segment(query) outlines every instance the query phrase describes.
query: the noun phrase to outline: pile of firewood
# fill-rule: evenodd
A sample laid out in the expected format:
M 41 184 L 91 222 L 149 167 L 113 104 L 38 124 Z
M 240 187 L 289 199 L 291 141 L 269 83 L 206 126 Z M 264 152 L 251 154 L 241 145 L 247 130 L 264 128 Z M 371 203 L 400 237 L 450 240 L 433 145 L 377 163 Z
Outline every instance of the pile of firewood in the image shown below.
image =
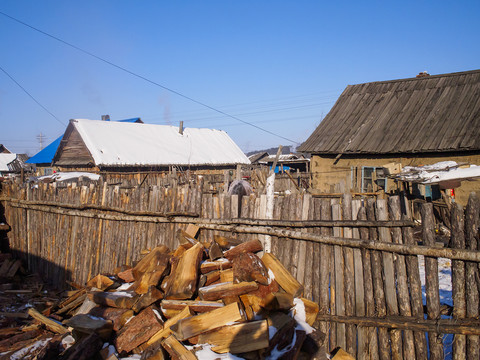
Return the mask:
M 216 359 L 221 358 L 238 359 L 303 359 L 326 358 L 319 347 L 325 335 L 313 328 L 319 305 L 302 297 L 303 287 L 271 253 L 260 255 L 263 249 L 259 240 L 240 243 L 235 239 L 218 236 L 210 243 L 200 243 L 195 238 L 198 228 L 190 225 L 186 231 L 178 231 L 180 245 L 174 252 L 162 245 L 151 250 L 133 267 L 122 266 L 112 275 L 98 275 L 87 282 L 86 286 L 67 293 L 68 297 L 40 311 L 32 307 L 27 312 L 35 321 L 27 329 L 10 337 L 0 334 L 0 359 L 20 358 L 41 360 L 52 359 L 97 359 L 113 360 L 122 358 L 151 359 Z M 20 350 L 23 356 L 15 357 Z

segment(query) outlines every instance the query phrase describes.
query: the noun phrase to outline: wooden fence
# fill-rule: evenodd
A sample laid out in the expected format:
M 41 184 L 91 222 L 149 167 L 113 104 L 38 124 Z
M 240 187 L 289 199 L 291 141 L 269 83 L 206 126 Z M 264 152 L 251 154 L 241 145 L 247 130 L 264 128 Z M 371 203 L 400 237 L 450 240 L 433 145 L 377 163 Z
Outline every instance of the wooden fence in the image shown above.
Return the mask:
M 245 196 L 239 200 L 238 196 L 216 195 L 202 191 L 203 183 L 199 182 L 165 188 L 158 186 L 138 187 L 127 189 L 105 183 L 99 185 L 58 187 L 54 184 L 40 184 L 36 187 L 22 187 L 13 183 L 4 187 L 1 197 L 8 223 L 12 229 L 9 234 L 10 248 L 25 260 L 31 270 L 40 272 L 49 280 L 61 286 L 67 280 L 83 283 L 96 274 L 113 272 L 116 267 L 123 264 L 131 265 L 141 257 L 140 252 L 163 243 L 173 249 L 177 246 L 176 231 L 193 222 L 201 228 L 199 240 L 212 241 L 214 233 L 233 236 L 243 240 L 258 238 L 263 241 L 271 239 L 272 251 L 305 287 L 304 296 L 320 304 L 317 327 L 327 335 L 323 344 L 328 351 L 339 345 L 359 359 L 443 359 L 445 355 L 457 359 L 478 359 L 480 350 L 479 287 L 480 241 L 478 237 L 479 217 L 479 199 L 472 195 L 465 211 L 458 205 L 451 208 L 452 235 L 450 248 L 436 247 L 434 218 L 431 204 L 422 205 L 421 239 L 415 238 L 408 203 L 403 197 L 393 196 L 386 200 L 376 199 L 354 200 L 348 194 L 336 199 L 315 198 L 310 195 L 279 196 L 275 198 L 273 219 L 266 219 L 266 196 Z M 453 310 L 440 302 L 438 258 L 451 259 Z M 426 280 L 423 287 L 421 276 L 424 272 Z M 424 269 L 418 265 L 425 259 Z

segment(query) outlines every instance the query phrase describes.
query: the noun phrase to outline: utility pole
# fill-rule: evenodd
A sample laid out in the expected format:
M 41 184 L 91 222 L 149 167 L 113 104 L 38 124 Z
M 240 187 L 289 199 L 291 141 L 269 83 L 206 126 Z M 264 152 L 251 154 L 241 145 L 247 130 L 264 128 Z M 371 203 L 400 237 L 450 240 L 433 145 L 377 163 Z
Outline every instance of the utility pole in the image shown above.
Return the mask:
M 43 146 L 44 142 L 46 139 L 45 135 L 40 132 L 40 134 L 36 136 L 37 139 L 40 145 L 40 151 L 43 150 Z

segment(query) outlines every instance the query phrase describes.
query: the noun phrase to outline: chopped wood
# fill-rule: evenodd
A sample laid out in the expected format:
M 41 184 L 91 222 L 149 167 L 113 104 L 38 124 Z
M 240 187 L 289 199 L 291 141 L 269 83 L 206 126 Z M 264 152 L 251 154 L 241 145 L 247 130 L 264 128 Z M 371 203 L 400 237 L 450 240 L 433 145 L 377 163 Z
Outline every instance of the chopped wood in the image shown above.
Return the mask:
M 88 293 L 88 298 L 94 302 L 99 305 L 109 306 L 113 307 L 130 309 L 133 307 L 139 296 L 134 292 L 129 291 L 117 292 L 102 292 L 96 291 Z
M 230 269 L 232 267 L 232 263 L 228 259 L 222 258 L 214 261 L 205 261 L 201 264 L 200 269 L 201 273 L 203 274 L 211 272 L 211 271 L 220 270 Z
M 159 317 L 155 313 L 152 307 L 148 307 L 141 312 L 125 325 L 117 335 L 115 342 L 116 349 L 120 353 L 124 352 L 128 353 L 129 352 L 138 346 L 146 342 L 159 331 L 163 329 L 163 323 Z
M 204 248 L 200 243 L 198 243 L 181 256 L 175 269 L 170 276 L 165 291 L 165 299 L 190 299 L 197 290 L 198 280 L 199 276 L 198 271 L 203 254 Z
M 38 328 L 37 330 L 33 330 L 21 333 L 0 341 L 0 353 L 3 352 L 11 350 L 14 345 L 22 341 L 33 339 L 39 336 L 44 332 Z
M 243 253 L 253 253 L 258 252 L 263 250 L 263 246 L 259 240 L 252 240 L 240 244 L 224 252 L 224 257 L 230 260 L 234 258 L 234 257 Z
M 198 292 L 200 299 L 205 300 L 218 300 L 228 296 L 236 296 L 248 293 L 258 288 L 257 282 L 244 282 L 236 284 L 229 282 L 212 285 L 200 288 Z
M 68 332 L 68 330 L 64 327 L 56 322 L 46 317 L 33 308 L 28 309 L 28 313 L 31 317 L 45 325 L 48 329 L 56 333 L 60 334 L 64 334 Z
M 282 310 L 287 311 L 293 307 L 293 297 L 291 294 L 278 292 L 276 293 L 271 293 L 266 296 L 262 301 L 261 306 L 265 309 L 271 311 Z
M 237 302 L 224 306 L 224 307 L 181 320 L 172 326 L 172 329 L 178 339 L 182 341 L 201 334 L 208 331 L 224 326 L 230 323 L 243 320 L 243 318 Z
M 269 339 L 268 324 L 266 320 L 262 320 L 245 323 L 235 324 L 219 328 L 210 332 L 199 335 L 198 343 L 202 344 L 207 343 L 213 345 L 212 350 L 218 353 L 224 353 L 229 352 L 233 354 L 241 353 L 258 350 L 268 347 L 269 343 Z
M 222 257 L 223 257 L 223 253 L 219 245 L 215 242 L 213 242 L 210 246 L 208 250 L 209 258 L 213 261 Z
M 187 249 L 190 248 L 199 242 L 193 237 L 192 237 L 184 231 L 180 229 L 178 229 L 177 232 L 177 238 L 180 244 L 186 247 Z
M 88 281 L 86 285 L 89 287 L 92 287 L 103 291 L 107 289 L 114 284 L 114 281 L 108 277 L 100 274 L 98 275 Z
M 225 306 L 222 302 L 214 301 L 189 300 L 163 300 L 161 303 L 161 308 L 171 310 L 182 310 L 188 306 L 193 311 L 197 313 L 201 313 L 211 311 Z
M 181 320 L 189 317 L 195 314 L 193 312 L 188 306 L 175 316 L 165 322 L 162 330 L 159 331 L 155 334 L 145 343 L 149 346 L 154 344 L 169 336 L 172 332 L 171 327 Z
M 152 271 L 165 261 L 165 256 L 169 257 L 168 253 L 170 252 L 169 248 L 163 245 L 162 245 L 153 249 L 149 254 L 142 258 L 132 270 L 134 275 L 135 279 L 139 279 L 145 272 Z
M 234 280 L 234 278 L 233 269 L 226 269 L 228 270 L 224 270 L 220 271 L 220 282 L 233 282 Z
M 306 321 L 310 326 L 314 326 L 313 325 L 316 320 L 317 316 L 319 312 L 319 305 L 316 303 L 310 300 L 304 298 L 300 298 L 304 304 L 306 316 Z
M 146 348 L 143 352 L 140 360 L 164 360 L 166 359 L 166 355 L 163 348 L 161 344 L 157 344 L 159 345 L 153 345 Z
M 221 271 L 219 270 L 215 271 L 214 271 L 204 274 L 202 274 L 200 278 L 199 285 L 201 287 L 207 286 L 212 284 L 220 280 L 221 276 Z
M 194 238 L 196 237 L 199 230 L 200 229 L 199 226 L 193 224 L 189 224 L 185 230 L 185 233 L 189 235 L 190 237 Z
M 104 318 L 104 319 L 112 321 L 113 325 L 113 331 L 119 331 L 124 325 L 134 314 L 132 310 L 126 309 L 107 307 L 96 306 L 96 307 L 90 310 L 89 315 L 96 317 Z
M 73 309 L 74 309 L 79 306 L 82 305 L 85 300 L 88 294 L 84 293 L 78 297 L 73 301 L 70 302 L 55 313 L 55 314 L 60 315 L 68 312 Z
M 247 307 L 247 306 L 251 307 L 254 312 L 256 313 L 260 311 L 261 309 L 261 305 L 263 301 L 263 298 L 255 295 L 254 295 L 250 294 L 240 295 L 240 298 L 244 306 Z
M 156 302 L 162 299 L 163 299 L 164 294 L 158 289 L 154 286 L 150 286 L 145 294 L 142 294 L 134 305 L 133 304 L 132 310 L 137 313 L 138 312 Z
M 62 354 L 61 360 L 87 360 L 91 359 L 101 350 L 103 346 L 103 341 L 97 334 L 93 333 L 88 336 L 83 338 L 76 342 Z
M 11 264 L 10 268 L 6 274 L 5 277 L 10 278 L 14 277 L 18 270 L 21 266 L 22 264 L 21 260 L 16 260 Z
M 126 283 L 130 283 L 135 281 L 135 278 L 133 274 L 133 268 L 131 268 L 117 273 L 117 277 L 126 282 Z
M 65 326 L 66 325 L 74 329 L 74 334 L 78 334 L 80 337 L 94 333 L 98 334 L 102 339 L 106 340 L 110 337 L 113 327 L 113 322 L 111 321 L 85 314 L 81 314 L 74 316 L 65 322 Z
M 68 292 L 65 294 L 69 297 L 68 298 L 61 302 L 60 301 L 59 308 L 62 308 L 66 306 L 70 303 L 74 301 L 83 295 L 86 294 L 86 290 L 84 289 L 80 290 L 76 290 Z
M 239 245 L 243 242 L 242 241 L 234 238 L 221 236 L 219 235 L 215 235 L 214 237 L 214 241 L 223 249 L 229 249 L 230 247 Z
M 163 347 L 169 354 L 173 360 L 195 360 L 198 358 L 190 351 L 172 335 L 167 338 L 161 343 Z
M 8 318 L 13 318 L 28 319 L 29 317 L 30 316 L 26 313 L 16 312 L 0 312 L 0 316 Z
M 333 350 L 331 354 L 332 355 L 331 359 L 334 360 L 354 360 L 355 358 L 349 354 L 344 350 L 341 348 L 337 348 Z
M 291 294 L 295 297 L 300 296 L 303 292 L 303 287 L 290 273 L 274 255 L 270 253 L 265 253 L 262 258 L 262 261 L 268 269 L 272 271 L 275 277 L 275 279 L 282 289 Z
M 268 271 L 265 266 L 260 259 L 254 254 L 250 252 L 246 253 L 243 253 L 233 258 L 233 267 L 232 265 L 234 281 L 235 283 L 244 282 L 255 281 L 265 286 L 269 284 L 268 279 Z

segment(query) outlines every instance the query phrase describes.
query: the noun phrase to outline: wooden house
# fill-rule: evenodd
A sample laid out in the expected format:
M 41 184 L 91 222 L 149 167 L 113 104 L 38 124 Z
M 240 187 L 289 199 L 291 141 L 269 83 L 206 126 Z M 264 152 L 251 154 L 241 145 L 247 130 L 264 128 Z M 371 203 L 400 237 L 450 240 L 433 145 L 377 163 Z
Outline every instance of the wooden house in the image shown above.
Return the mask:
M 480 164 L 480 70 L 430 76 L 422 72 L 419 77 L 388 81 L 381 81 L 347 86 L 331 110 L 309 138 L 297 150 L 312 153 L 311 168 L 314 188 L 321 192 L 330 192 L 335 184 L 343 183 L 347 189 L 359 192 L 364 192 L 381 190 L 392 191 L 398 185 L 385 174 L 384 166 L 388 164 L 387 168 L 427 165 L 447 160 L 470 164 Z M 456 195 L 459 202 L 464 203 L 470 191 L 480 190 L 480 181 L 463 181 L 460 188 L 456 189 Z
M 52 175 L 54 171 L 60 170 L 52 165 L 53 158 L 60 144 L 63 137 L 63 134 L 48 145 L 26 161 L 26 164 L 30 164 L 35 167 L 35 172 L 37 176 Z M 115 121 L 131 123 L 144 123 L 140 118 L 129 118 L 131 119 L 115 120 L 111 121 Z M 102 121 L 110 121 L 110 117 L 107 115 L 102 115 Z
M 0 144 L 0 153 L 4 153 L 9 154 L 12 152 L 6 148 L 3 144 Z
M 172 169 L 185 170 L 222 171 L 226 169 L 235 169 L 238 164 L 250 164 L 248 159 L 226 132 L 218 130 L 176 127 L 172 126 L 78 119 L 70 121 L 53 159 L 53 165 L 57 167 L 62 171 L 92 171 L 110 173 L 164 172 Z

